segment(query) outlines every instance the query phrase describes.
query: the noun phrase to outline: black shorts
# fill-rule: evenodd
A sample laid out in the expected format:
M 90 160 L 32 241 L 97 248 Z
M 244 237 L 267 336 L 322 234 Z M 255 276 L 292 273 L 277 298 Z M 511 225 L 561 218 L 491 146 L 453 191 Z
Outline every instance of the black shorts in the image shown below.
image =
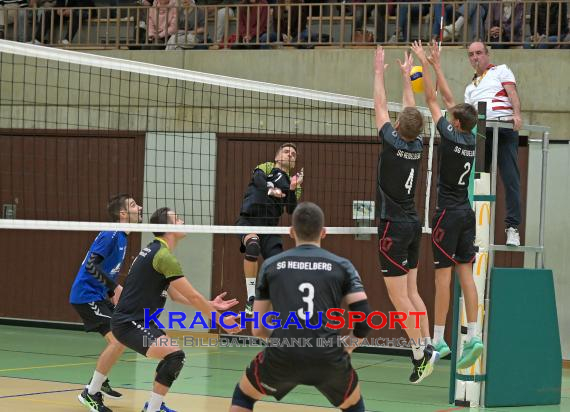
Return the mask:
M 132 321 L 127 323 L 112 324 L 112 333 L 118 341 L 127 347 L 145 356 L 149 348 L 156 339 L 166 335 L 164 331 L 158 328 L 154 323 L 150 323 L 148 329 L 144 329 L 142 323 Z
M 470 209 L 461 209 L 453 210 L 446 209 L 437 211 L 432 221 L 433 232 L 432 233 L 432 244 L 435 268 L 445 268 L 462 263 L 472 263 L 475 259 L 477 249 L 475 245 L 476 224 L 476 220 L 474 211 Z
M 283 244 L 281 235 L 275 234 L 260 234 L 258 235 L 260 242 L 261 256 L 265 259 L 276 255 L 283 252 Z M 249 216 L 241 215 L 236 222 L 236 226 L 263 226 L 263 219 Z M 240 252 L 245 254 L 245 248 L 244 239 L 247 234 L 240 234 Z
M 384 276 L 401 276 L 407 274 L 409 270 L 417 268 L 419 256 L 419 252 L 422 230 L 419 222 L 394 222 L 387 220 L 381 220 L 378 230 L 379 241 L 378 246 L 381 271 Z
M 104 336 L 111 330 L 111 319 L 114 309 L 114 305 L 108 300 L 104 300 L 81 304 L 71 304 L 79 314 L 83 321 L 85 332 L 97 332 Z
M 305 359 L 300 360 L 266 349 L 254 358 L 246 370 L 246 375 L 251 384 L 261 393 L 268 396 L 272 396 L 279 401 L 298 385 L 306 385 L 315 387 L 336 407 L 343 403 L 352 393 L 358 384 L 358 376 L 351 364 L 350 357 L 345 353 L 335 360 L 313 361 L 309 362 Z

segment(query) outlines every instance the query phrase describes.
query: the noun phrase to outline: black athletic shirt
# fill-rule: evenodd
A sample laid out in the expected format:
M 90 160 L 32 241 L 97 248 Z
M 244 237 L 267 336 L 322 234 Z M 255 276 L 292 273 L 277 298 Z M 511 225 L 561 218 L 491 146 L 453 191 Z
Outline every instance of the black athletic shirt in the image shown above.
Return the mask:
M 377 216 L 381 219 L 399 222 L 414 222 L 418 220 L 414 199 L 416 183 L 417 184 L 423 144 L 420 136 L 411 142 L 407 142 L 400 137 L 398 132 L 392 127 L 391 123 L 386 122 L 379 131 L 379 136 L 383 144 L 382 150 L 379 157 L 377 175 L 377 203 L 376 210 Z
M 282 326 L 291 312 L 295 312 L 304 329 L 299 329 L 294 324 L 287 329 L 279 328 L 274 330 L 271 337 L 280 339 L 301 338 L 308 338 L 313 347 L 276 347 L 271 349 L 289 355 L 312 359 L 337 358 L 344 350 L 336 342 L 340 332 L 325 327 L 327 322 L 326 311 L 331 308 L 339 308 L 344 295 L 364 290 L 359 274 L 349 260 L 342 258 L 314 245 L 302 245 L 265 260 L 260 270 L 256 292 L 256 300 L 271 300 L 274 311 L 279 312 Z M 320 328 L 313 330 L 306 328 L 305 312 L 312 312 L 309 321 L 311 325 L 318 325 L 318 312 L 322 312 L 322 324 Z M 336 343 L 331 347 L 318 347 L 317 338 L 330 339 Z
M 439 167 L 438 188 L 437 207 L 439 210 L 448 209 L 472 209 L 468 197 L 468 191 L 470 175 L 475 156 L 476 139 L 472 133 L 465 133 L 457 130 L 442 116 L 437 124 L 437 128 L 442 138 L 439 147 Z
M 273 162 L 268 162 L 259 165 L 254 169 L 251 180 L 245 192 L 240 213 L 242 215 L 268 219 L 263 224 L 269 226 L 277 226 L 280 218 L 285 208 L 289 214 L 292 214 L 297 204 L 297 200 L 301 194 L 300 186 L 297 190 L 290 190 L 290 186 L 291 182 L 290 177 L 286 172 L 276 167 Z M 267 195 L 269 188 L 279 188 L 286 196 L 282 198 Z
M 183 276 L 181 267 L 177 259 L 170 251 L 165 241 L 157 237 L 144 248 L 140 252 L 130 268 L 121 296 L 113 314 L 112 320 L 113 324 L 135 321 L 142 323 L 144 319 L 144 308 L 149 308 L 149 313 L 153 314 L 156 310 L 164 307 L 170 282 Z

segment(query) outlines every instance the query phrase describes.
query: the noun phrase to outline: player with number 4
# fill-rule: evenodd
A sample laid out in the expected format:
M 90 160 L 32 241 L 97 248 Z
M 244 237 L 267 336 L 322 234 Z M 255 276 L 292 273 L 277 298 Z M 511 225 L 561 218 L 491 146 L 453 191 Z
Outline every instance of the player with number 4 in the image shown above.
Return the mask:
M 432 244 L 436 271 L 435 276 L 436 296 L 435 300 L 434 347 L 443 357 L 451 352 L 444 340 L 444 332 L 450 297 L 450 286 L 452 269 L 455 265 L 464 297 L 468 327 L 468 336 L 463 348 L 462 355 L 457 363 L 457 369 L 466 368 L 474 364 L 483 351 L 484 346 L 477 334 L 478 296 L 472 273 L 476 252 L 475 245 L 476 220 L 468 196 L 469 179 L 475 156 L 476 138 L 472 131 L 477 122 L 477 111 L 472 105 L 465 103 L 456 104 L 440 65 L 440 49 L 434 41 L 428 58 L 420 42 L 414 42 L 412 49 L 422 64 L 424 81 L 425 99 L 442 139 L 439 146 L 439 175 L 437 187 L 437 208 L 432 224 Z M 444 104 L 450 115 L 450 122 L 442 115 L 429 70 L 430 63 L 434 68 Z
M 374 95 L 376 122 L 382 144 L 382 150 L 379 157 L 377 172 L 377 215 L 380 221 L 378 229 L 380 264 L 390 299 L 397 311 L 426 313 L 420 317 L 420 329 L 415 327 L 414 320 L 410 315 L 405 323 L 413 354 L 413 370 L 409 380 L 413 383 L 419 383 L 433 372 L 433 364 L 440 357 L 430 344 L 428 319 L 426 307 L 417 289 L 417 269 L 421 236 L 421 226 L 416 210 L 414 197 L 423 147 L 423 143 L 420 134 L 423 129 L 423 117 L 415 106 L 415 101 L 411 85 L 410 72 L 413 65 L 413 57 L 407 52 L 403 63 L 398 60 L 403 80 L 403 109 L 393 127 L 390 121 L 384 84 L 384 73 L 387 66 L 384 62 L 384 50 L 378 45 L 375 56 Z

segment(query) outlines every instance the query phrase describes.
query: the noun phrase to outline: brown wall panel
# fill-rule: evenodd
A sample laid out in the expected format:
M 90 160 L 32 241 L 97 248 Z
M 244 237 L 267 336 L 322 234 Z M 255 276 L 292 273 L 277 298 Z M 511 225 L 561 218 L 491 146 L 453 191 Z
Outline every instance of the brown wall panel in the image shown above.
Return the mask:
M 144 171 L 144 134 L 77 131 L 9 130 L 0 130 L 0 204 L 17 204 L 16 218 L 21 219 L 108 221 L 105 204 L 111 195 L 120 192 L 132 193 L 138 202 L 142 202 Z M 0 317 L 61 321 L 79 321 L 79 318 L 68 302 L 69 291 L 79 267 L 96 235 L 92 232 L 17 230 L 2 230 L 0 234 L 0 265 L 3 269 L 0 275 L 2 284 L 9 285 L 10 294 L 6 294 L 0 306 Z M 129 246 L 122 276 L 126 273 L 132 260 L 140 249 L 140 234 L 133 234 L 129 239 Z

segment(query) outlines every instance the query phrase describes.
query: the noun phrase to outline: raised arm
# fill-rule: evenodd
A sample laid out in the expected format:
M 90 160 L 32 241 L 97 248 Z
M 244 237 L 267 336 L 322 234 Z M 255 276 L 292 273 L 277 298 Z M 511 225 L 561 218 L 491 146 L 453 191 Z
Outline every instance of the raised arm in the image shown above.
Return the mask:
M 430 55 L 428 59 L 429 63 L 433 66 L 436 74 L 437 80 L 441 93 L 442 99 L 446 108 L 446 109 L 450 109 L 456 105 L 453 95 L 449 86 L 446 80 L 440 64 L 440 49 L 437 43 L 434 40 L 430 49 Z
M 411 80 L 410 76 L 411 70 L 413 66 L 413 57 L 410 53 L 406 51 L 404 58 L 404 62 L 401 62 L 398 58 L 397 62 L 399 64 L 402 75 L 403 81 L 403 98 L 402 96 L 403 107 L 416 107 L 415 99 L 411 84 Z
M 384 51 L 381 46 L 377 46 L 375 54 L 374 75 L 374 105 L 376 117 L 376 126 L 379 130 L 385 123 L 390 122 L 384 82 L 384 74 L 387 66 L 384 62 Z
M 423 70 L 423 76 L 425 99 L 432 116 L 434 124 L 436 124 L 442 116 L 441 110 L 437 101 L 437 98 L 430 71 L 429 63 L 424 50 L 420 42 L 415 41 L 412 45 L 412 50 L 422 64 Z

